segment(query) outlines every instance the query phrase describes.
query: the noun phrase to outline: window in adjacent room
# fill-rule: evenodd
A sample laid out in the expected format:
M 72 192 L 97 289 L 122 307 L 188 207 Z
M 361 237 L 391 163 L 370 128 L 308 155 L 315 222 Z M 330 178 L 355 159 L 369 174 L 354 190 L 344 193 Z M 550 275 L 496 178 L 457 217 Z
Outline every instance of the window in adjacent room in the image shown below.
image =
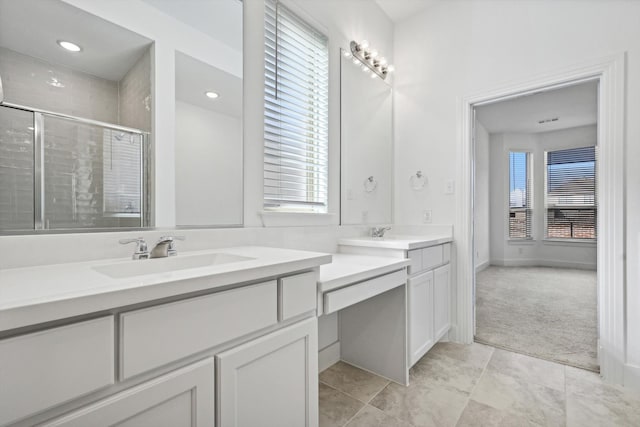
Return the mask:
M 552 239 L 595 239 L 597 235 L 597 200 L 596 177 L 596 148 L 593 146 L 546 152 L 546 187 L 545 191 L 546 211 L 546 237 Z
M 509 239 L 530 239 L 532 236 L 532 205 L 531 164 L 531 154 L 527 152 L 517 152 L 511 151 L 509 154 Z
M 315 212 L 327 212 L 328 190 L 328 38 L 276 0 L 265 0 L 265 96 L 264 149 L 264 209 Z

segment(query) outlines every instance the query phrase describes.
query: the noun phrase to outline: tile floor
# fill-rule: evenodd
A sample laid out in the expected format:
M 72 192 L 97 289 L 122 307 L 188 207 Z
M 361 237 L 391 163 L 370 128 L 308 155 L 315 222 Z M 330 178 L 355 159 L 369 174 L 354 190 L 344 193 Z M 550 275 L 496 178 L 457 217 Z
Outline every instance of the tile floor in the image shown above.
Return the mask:
M 439 343 L 410 370 L 410 386 L 404 387 L 342 362 L 337 363 L 320 374 L 320 427 L 406 427 L 499 426 L 509 427 L 528 426 L 640 426 L 640 394 L 621 388 L 604 384 L 595 373 L 479 344 L 465 345 L 449 343 Z

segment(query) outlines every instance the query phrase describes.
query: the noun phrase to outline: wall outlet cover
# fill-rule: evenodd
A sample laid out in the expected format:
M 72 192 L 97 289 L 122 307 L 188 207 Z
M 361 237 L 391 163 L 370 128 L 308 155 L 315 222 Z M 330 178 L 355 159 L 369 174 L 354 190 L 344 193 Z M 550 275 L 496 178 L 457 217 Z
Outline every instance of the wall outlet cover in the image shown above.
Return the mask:
M 432 221 L 432 210 L 424 210 L 422 215 L 423 223 L 431 223 Z
M 445 189 L 444 193 L 449 195 L 455 193 L 455 181 L 453 180 L 447 180 L 445 183 Z

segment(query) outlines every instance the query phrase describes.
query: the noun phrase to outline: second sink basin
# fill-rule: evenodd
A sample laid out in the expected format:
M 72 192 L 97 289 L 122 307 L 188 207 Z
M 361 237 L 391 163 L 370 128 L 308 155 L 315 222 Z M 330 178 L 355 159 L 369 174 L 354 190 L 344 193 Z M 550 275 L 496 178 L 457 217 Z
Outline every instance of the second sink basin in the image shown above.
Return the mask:
M 95 266 L 91 267 L 96 271 L 112 278 L 125 278 L 151 274 L 164 273 L 179 270 L 183 270 L 197 268 L 250 260 L 255 258 L 223 253 L 209 253 L 211 254 L 187 255 L 180 255 L 173 257 L 148 259 L 146 260 L 132 260 L 124 262 Z

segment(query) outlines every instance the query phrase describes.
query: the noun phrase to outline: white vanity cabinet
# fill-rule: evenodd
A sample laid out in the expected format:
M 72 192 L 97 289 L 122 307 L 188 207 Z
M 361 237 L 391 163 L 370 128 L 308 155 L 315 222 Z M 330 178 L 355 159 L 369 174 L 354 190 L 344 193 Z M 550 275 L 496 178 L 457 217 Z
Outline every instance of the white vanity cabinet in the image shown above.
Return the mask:
M 267 426 L 280 427 L 318 426 L 317 300 L 318 267 L 223 287 L 220 291 L 203 292 L 112 309 L 110 315 L 54 327 L 40 326 L 41 330 L 0 340 L 0 410 L 0 426 L 38 426 L 203 427 Z
M 136 386 L 42 424 L 43 427 L 107 427 L 111 426 L 128 427 L 178 427 L 211 426 L 215 425 L 215 405 L 214 358 L 208 358 Z
M 218 425 L 226 427 L 306 427 L 317 426 L 318 421 L 317 336 L 317 318 L 311 318 L 229 350 L 216 356 L 218 375 Z
M 382 239 L 358 238 L 342 239 L 339 243 L 341 252 L 352 254 L 377 255 L 405 258 L 409 260 L 407 286 L 408 326 L 408 356 L 409 366 L 412 366 L 430 350 L 432 346 L 446 335 L 451 327 L 450 310 L 451 300 L 450 267 L 451 239 L 440 236 L 435 240 L 422 239 L 418 236 Z

